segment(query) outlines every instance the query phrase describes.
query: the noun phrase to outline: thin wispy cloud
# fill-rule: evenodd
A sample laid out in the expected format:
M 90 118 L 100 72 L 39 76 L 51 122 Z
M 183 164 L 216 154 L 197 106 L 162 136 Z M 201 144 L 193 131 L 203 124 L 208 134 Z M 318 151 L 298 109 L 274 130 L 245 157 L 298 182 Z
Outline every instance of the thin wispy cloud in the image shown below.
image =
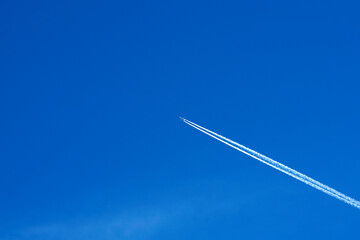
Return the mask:
M 153 205 L 143 206 L 138 206 L 118 214 L 104 215 L 86 219 L 80 219 L 34 225 L 19 230 L 11 235 L 6 237 L 5 240 L 31 240 L 29 239 L 44 240 L 52 239 L 59 240 L 65 240 L 69 239 L 76 240 L 99 239 L 104 240 L 128 240 L 157 239 L 158 234 L 166 232 L 169 227 L 175 227 L 185 228 L 198 219 L 208 219 L 210 215 L 212 218 L 226 214 L 237 214 L 244 208 L 255 203 L 254 199 L 261 199 L 266 195 L 270 195 L 274 190 L 269 190 L 263 189 L 259 192 L 253 192 L 246 195 L 240 191 L 232 196 L 221 197 L 214 198 L 209 196 L 209 193 L 201 193 L 185 199 L 178 198 L 179 196 L 167 203 L 164 202 Z M 209 182 L 206 187 L 214 188 Z
M 72 220 L 47 224 L 42 224 L 35 226 L 31 226 L 25 229 L 19 231 L 12 235 L 15 237 L 7 239 L 22 239 L 20 240 L 35 239 L 41 240 L 44 239 L 57 239 L 61 240 L 70 239 L 76 240 L 91 239 L 113 240 L 113 239 L 136 240 L 141 239 L 145 236 L 149 237 L 156 233 L 160 229 L 164 227 L 168 223 L 175 220 L 178 216 L 178 212 L 167 209 L 155 208 L 145 209 L 141 208 L 138 210 L 129 211 L 121 214 L 108 216 L 100 216 L 90 219 L 84 219 Z

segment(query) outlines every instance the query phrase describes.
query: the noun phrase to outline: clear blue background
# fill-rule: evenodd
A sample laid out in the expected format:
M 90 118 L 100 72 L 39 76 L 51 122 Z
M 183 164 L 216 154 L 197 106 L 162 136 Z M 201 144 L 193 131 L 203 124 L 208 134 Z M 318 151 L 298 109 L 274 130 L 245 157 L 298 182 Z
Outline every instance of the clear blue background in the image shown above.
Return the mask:
M 358 1 L 202 1 L 17 1 L 3 0 L 0 4 L 0 195 L 0 238 L 5 240 L 56 239 L 89 240 L 190 239 L 356 239 L 359 235 L 360 211 L 312 188 L 214 140 L 181 122 L 178 117 L 183 116 L 294 168 L 356 199 L 360 199 L 360 158 L 359 154 L 360 118 L 360 18 Z

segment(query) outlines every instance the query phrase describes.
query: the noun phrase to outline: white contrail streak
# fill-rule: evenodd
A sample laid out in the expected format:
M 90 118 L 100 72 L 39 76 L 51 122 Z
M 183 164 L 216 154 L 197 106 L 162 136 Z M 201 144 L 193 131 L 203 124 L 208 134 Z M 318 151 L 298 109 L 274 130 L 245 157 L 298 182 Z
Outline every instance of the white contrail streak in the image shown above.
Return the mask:
M 355 207 L 360 209 L 360 202 L 339 192 L 336 190 L 319 182 L 280 163 L 257 152 L 229 139 L 207 129 L 188 120 L 183 118 L 181 118 L 185 123 L 206 134 L 220 141 L 229 146 L 250 156 L 274 168 L 307 184 L 327 194 L 347 203 Z
M 276 161 L 261 154 L 242 145 L 229 139 L 209 130 L 194 123 L 188 120 L 184 119 L 183 118 L 184 122 L 189 123 L 198 127 L 209 133 L 218 137 L 237 146 L 245 151 L 246 151 L 262 159 L 263 160 L 268 162 L 276 166 L 285 170 L 286 171 L 293 173 L 293 174 L 305 179 L 314 184 L 333 192 L 333 193 L 349 200 L 350 201 L 355 201 L 355 200 L 331 188 L 305 175 L 300 173 L 295 170 L 288 167 Z

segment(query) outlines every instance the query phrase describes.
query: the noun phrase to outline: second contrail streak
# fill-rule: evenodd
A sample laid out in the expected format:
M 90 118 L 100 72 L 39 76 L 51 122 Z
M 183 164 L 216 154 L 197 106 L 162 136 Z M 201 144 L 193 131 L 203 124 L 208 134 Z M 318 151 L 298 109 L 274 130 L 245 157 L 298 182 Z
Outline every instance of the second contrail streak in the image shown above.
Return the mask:
M 329 195 L 334 197 L 355 207 L 360 209 L 360 202 L 339 192 L 336 190 L 313 179 L 272 159 L 265 156 L 240 144 L 209 130 L 186 119 L 181 118 L 185 123 L 206 134 L 220 141 L 229 146 L 250 156 L 272 167 L 309 185 Z

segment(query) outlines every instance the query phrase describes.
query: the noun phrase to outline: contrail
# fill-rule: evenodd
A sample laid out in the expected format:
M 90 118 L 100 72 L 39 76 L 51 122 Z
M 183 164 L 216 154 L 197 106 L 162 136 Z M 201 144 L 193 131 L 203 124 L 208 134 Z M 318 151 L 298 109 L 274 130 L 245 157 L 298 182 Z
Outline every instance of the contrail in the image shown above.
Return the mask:
M 188 120 L 184 119 L 183 119 L 186 123 L 194 125 L 210 133 L 211 134 L 216 136 L 237 146 L 245 151 L 258 157 L 265 161 L 289 172 L 293 173 L 293 174 L 305 179 L 314 184 L 333 192 L 333 193 L 349 200 L 349 201 L 353 201 L 355 200 L 351 198 L 327 186 L 305 175 L 300 173 L 295 170 L 288 167 L 274 160 L 263 155 L 240 144 L 229 139 L 209 130 L 194 123 Z
M 327 194 L 347 203 L 359 209 L 360 209 L 360 202 L 339 192 L 336 190 L 313 179 L 272 159 L 265 156 L 236 142 L 229 139 L 221 135 L 211 131 L 184 118 L 181 118 L 185 123 L 206 134 L 224 143 L 229 146 L 250 156 L 272 167 L 309 185 Z

